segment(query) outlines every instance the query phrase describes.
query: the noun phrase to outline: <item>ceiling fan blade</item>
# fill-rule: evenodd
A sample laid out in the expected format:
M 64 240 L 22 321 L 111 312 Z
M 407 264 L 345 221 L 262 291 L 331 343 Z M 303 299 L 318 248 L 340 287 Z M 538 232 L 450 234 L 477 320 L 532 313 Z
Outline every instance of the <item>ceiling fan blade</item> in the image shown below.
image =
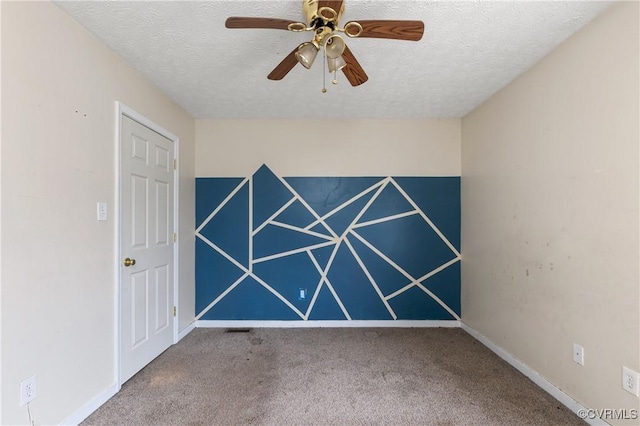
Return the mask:
M 352 86 L 356 86 L 360 85 L 364 83 L 368 80 L 368 76 L 358 62 L 353 54 L 347 46 L 345 46 L 345 49 L 342 55 L 343 58 L 348 65 L 341 69 Z
M 273 80 L 280 80 L 284 78 L 298 62 L 296 58 L 295 54 L 298 48 L 296 47 L 293 51 L 284 58 L 272 71 L 268 76 L 268 79 Z
M 284 19 L 252 17 L 228 17 L 225 23 L 226 28 L 235 29 L 251 28 L 256 29 L 275 29 L 288 30 L 290 24 L 299 22 Z M 307 25 L 302 24 L 304 28 Z
M 362 26 L 362 32 L 358 37 L 393 39 L 413 41 L 417 41 L 422 38 L 424 31 L 424 23 L 421 21 L 399 20 L 361 20 L 356 22 Z M 355 35 L 355 31 L 357 27 L 355 24 L 350 27 L 348 22 L 345 26 L 345 28 L 349 27 L 348 35 Z

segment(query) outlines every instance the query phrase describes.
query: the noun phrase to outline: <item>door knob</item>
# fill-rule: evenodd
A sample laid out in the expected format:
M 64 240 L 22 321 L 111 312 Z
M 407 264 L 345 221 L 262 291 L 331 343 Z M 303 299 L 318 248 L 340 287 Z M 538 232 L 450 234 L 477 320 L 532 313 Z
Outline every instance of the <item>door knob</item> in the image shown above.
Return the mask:
M 124 262 L 124 266 L 127 267 L 135 265 L 136 263 L 135 259 L 127 258 L 125 258 L 123 264 Z

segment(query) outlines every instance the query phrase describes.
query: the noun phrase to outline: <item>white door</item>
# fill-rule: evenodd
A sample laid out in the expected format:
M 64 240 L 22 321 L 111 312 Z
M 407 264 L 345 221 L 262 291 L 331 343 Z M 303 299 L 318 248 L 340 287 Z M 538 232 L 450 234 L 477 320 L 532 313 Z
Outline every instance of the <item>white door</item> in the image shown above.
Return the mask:
M 123 115 L 121 130 L 121 225 L 120 248 L 121 257 L 120 344 L 120 384 L 127 380 L 170 346 L 173 340 L 173 278 L 174 258 L 173 254 L 174 170 L 174 147 L 172 141 Z

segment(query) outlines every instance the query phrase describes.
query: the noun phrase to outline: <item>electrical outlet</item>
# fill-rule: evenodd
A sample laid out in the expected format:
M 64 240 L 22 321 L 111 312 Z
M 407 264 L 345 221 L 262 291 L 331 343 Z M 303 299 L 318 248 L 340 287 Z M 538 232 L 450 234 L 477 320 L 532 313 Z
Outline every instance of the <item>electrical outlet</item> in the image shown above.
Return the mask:
M 580 345 L 579 345 L 575 343 L 573 345 L 573 361 L 577 363 L 582 366 L 584 366 L 584 348 Z
M 622 388 L 636 396 L 640 396 L 639 390 L 639 373 L 624 366 L 623 365 L 622 374 Z
M 20 406 L 23 406 L 35 399 L 37 394 L 37 386 L 36 377 L 35 375 L 26 379 L 20 383 Z

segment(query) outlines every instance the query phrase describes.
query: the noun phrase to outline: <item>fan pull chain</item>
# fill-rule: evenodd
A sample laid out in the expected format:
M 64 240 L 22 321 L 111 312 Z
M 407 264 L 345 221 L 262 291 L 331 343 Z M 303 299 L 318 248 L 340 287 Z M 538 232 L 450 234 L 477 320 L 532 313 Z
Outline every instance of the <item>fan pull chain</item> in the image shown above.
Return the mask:
M 336 85 L 338 84 L 337 77 L 337 70 L 335 70 L 334 73 L 334 78 L 332 82 L 335 86 Z
M 326 73 L 324 72 L 327 65 L 326 64 L 326 50 L 325 53 L 323 56 L 323 69 L 322 67 L 323 73 L 323 84 L 322 93 L 326 93 L 327 92 L 326 85 Z

